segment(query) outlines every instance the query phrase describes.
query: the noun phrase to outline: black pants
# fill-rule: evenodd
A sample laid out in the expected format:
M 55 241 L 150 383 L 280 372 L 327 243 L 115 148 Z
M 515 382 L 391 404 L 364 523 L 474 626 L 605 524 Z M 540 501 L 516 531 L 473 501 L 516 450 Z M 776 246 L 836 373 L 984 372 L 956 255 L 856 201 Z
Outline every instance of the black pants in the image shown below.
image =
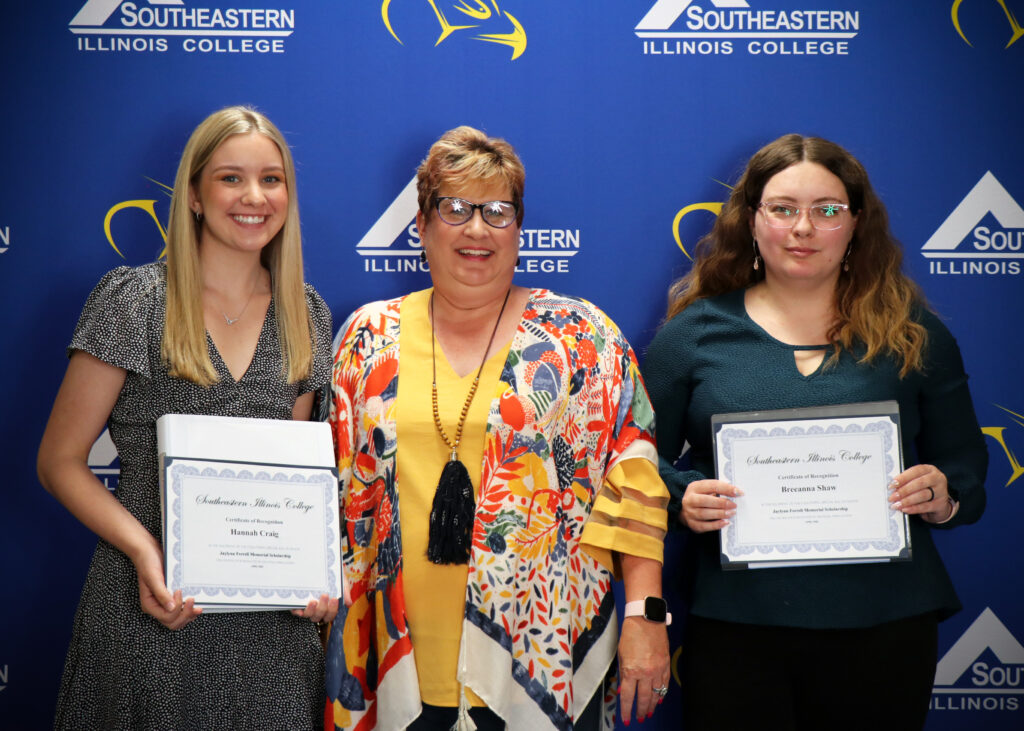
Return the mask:
M 775 731 L 860 729 L 906 731 L 923 728 L 930 700 L 937 655 L 937 618 L 928 614 L 861 629 L 819 630 L 738 624 L 688 616 L 683 649 L 683 695 L 685 728 L 694 731 L 768 729 Z
M 406 731 L 449 731 L 457 719 L 458 708 L 454 707 L 441 707 L 423 704 L 423 710 L 420 716 L 408 727 Z M 602 706 L 601 689 L 597 690 L 578 720 L 573 725 L 574 731 L 600 731 Z M 477 707 L 470 710 L 470 716 L 476 724 L 479 731 L 504 731 L 505 723 L 487 707 Z

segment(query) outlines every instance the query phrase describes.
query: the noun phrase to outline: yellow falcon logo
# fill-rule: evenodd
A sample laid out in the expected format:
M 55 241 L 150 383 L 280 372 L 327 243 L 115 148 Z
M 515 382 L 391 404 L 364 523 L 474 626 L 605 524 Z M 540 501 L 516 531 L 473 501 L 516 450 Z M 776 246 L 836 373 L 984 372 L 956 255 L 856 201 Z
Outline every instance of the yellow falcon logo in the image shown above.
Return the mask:
M 1024 35 L 1024 28 L 1021 27 L 1011 10 L 1007 7 L 1006 0 L 996 0 L 1005 13 L 1011 32 L 1011 36 L 1004 50 L 1012 45 Z M 969 46 L 973 47 L 962 29 L 960 21 L 960 10 L 963 0 L 954 0 L 951 9 L 952 22 L 957 32 L 960 36 Z
M 459 18 L 458 22 L 467 23 L 460 25 L 452 24 L 435 0 L 427 0 L 433 11 L 440 26 L 440 34 L 434 46 L 439 45 L 456 32 L 477 30 L 493 18 L 506 29 L 510 28 L 509 32 L 480 33 L 472 38 L 481 41 L 509 46 L 512 50 L 511 60 L 515 60 L 522 55 L 526 48 L 527 42 L 526 33 L 521 23 L 509 13 L 500 9 L 496 0 L 492 0 L 490 4 L 477 0 L 460 0 L 452 5 L 451 9 L 463 15 L 465 19 Z M 383 0 L 381 7 L 382 19 L 389 33 L 401 44 L 403 43 L 394 29 L 390 19 L 390 7 L 393 0 Z

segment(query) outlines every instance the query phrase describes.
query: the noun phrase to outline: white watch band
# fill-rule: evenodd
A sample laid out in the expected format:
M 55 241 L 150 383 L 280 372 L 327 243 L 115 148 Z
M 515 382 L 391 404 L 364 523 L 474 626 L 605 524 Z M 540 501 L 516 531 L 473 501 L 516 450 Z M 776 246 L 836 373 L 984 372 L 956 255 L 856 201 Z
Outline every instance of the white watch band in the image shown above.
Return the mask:
M 645 600 L 636 600 L 638 601 L 626 602 L 624 605 L 624 618 L 635 616 L 639 616 L 643 617 L 645 614 Z M 667 626 L 671 624 L 672 620 L 672 614 L 666 611 L 665 625 Z

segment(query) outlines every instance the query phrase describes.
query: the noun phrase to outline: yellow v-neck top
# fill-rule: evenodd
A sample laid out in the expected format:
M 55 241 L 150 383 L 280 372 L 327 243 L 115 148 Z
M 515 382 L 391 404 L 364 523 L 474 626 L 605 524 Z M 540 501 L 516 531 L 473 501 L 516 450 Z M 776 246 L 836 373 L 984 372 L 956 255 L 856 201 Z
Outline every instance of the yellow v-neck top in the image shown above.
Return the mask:
M 458 706 L 459 686 L 456 675 L 468 576 L 467 565 L 434 565 L 427 558 L 429 515 L 441 472 L 451 453 L 436 429 L 432 408 L 431 327 L 428 312 L 430 289 L 410 294 L 403 302 L 400 315 L 401 339 L 395 421 L 397 428 L 397 471 L 405 604 L 423 703 L 439 706 Z M 511 345 L 511 340 L 492 353 L 484 365 L 477 391 L 469 408 L 458 451 L 478 496 L 483 459 L 487 418 L 499 378 Z M 451 367 L 438 343 L 435 352 L 439 416 L 449 439 L 454 439 L 462 408 L 476 374 L 476 369 L 460 379 Z M 466 687 L 466 696 L 472 705 L 486 705 Z

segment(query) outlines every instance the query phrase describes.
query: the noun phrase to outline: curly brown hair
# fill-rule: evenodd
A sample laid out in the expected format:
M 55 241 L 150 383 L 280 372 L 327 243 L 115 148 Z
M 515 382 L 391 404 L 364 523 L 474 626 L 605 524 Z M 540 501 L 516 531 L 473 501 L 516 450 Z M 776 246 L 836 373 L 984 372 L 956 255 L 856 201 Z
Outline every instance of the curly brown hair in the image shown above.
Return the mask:
M 900 377 L 923 368 L 923 351 L 927 341 L 926 329 L 913 319 L 914 309 L 928 306 L 920 289 L 902 270 L 902 248 L 890 232 L 887 211 L 870 184 L 866 170 L 846 149 L 825 139 L 791 134 L 776 139 L 759 150 L 750 160 L 709 234 L 698 241 L 692 270 L 670 286 L 667 321 L 697 300 L 748 287 L 763 279 L 763 266 L 759 272 L 753 269 L 754 258 L 750 219 L 759 204 L 764 187 L 773 176 L 796 163 L 807 161 L 821 165 L 841 180 L 848 195 L 851 212 L 858 217 L 846 262 L 850 270 L 841 272 L 836 287 L 836 320 L 827 335 L 835 350 L 829 362 L 834 363 L 842 349 L 851 350 L 856 342 L 866 346 L 861 362 L 869 362 L 881 354 L 893 355 L 900 364 Z

